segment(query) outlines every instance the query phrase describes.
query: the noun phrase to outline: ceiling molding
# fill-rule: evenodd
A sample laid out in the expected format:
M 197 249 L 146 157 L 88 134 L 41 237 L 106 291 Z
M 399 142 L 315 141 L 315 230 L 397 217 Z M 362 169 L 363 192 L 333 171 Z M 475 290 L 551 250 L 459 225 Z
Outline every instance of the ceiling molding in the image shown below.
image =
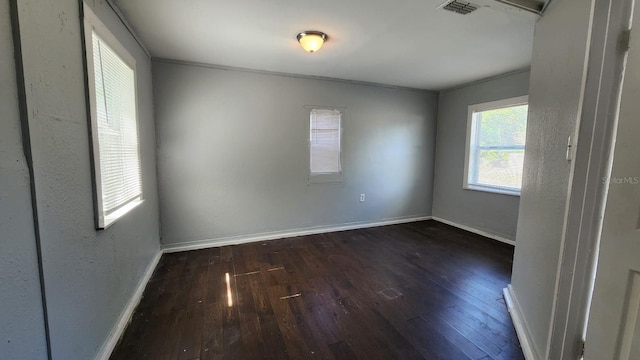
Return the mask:
M 152 58 L 150 53 L 137 35 L 120 10 L 113 2 L 112 0 L 106 0 L 107 3 L 111 8 L 117 16 L 121 22 L 137 43 L 149 59 Z
M 546 0 L 541 10 L 541 15 L 545 15 L 544 14 L 552 1 L 553 0 Z
M 497 80 L 503 78 L 520 74 L 525 73 L 530 71 L 530 67 L 526 67 L 521 69 L 512 71 L 505 73 L 474 81 L 468 83 L 442 90 L 438 93 L 442 94 L 454 91 L 471 86 L 476 85 L 487 82 Z
M 440 0 L 398 0 L 394 2 L 375 0 L 363 9 L 361 1 L 327 0 L 311 14 L 303 8 L 289 7 L 278 1 L 248 0 L 241 2 L 212 2 L 208 0 L 195 0 L 184 3 L 167 0 L 106 0 L 115 4 L 155 59 L 179 60 L 220 68 L 313 79 L 320 79 L 393 88 L 428 90 L 434 93 L 481 78 L 529 66 L 531 61 L 534 26 L 540 15 L 511 4 L 529 5 L 541 8 L 545 0 L 473 0 L 481 7 L 471 15 L 465 16 L 441 10 L 436 5 Z M 320 52 L 311 56 L 300 49 L 294 34 L 307 29 L 324 30 L 331 38 Z M 260 41 L 246 42 L 257 33 L 261 34 Z
M 546 4 L 536 0 L 494 0 L 504 4 L 510 5 L 529 12 L 533 13 L 537 15 L 541 15 L 543 10 Z
M 336 78 L 320 76 L 306 75 L 271 71 L 221 65 L 211 64 L 180 60 L 151 57 L 152 62 L 172 64 L 197 67 L 209 68 L 213 69 L 235 71 L 260 74 L 267 75 L 288 77 L 304 79 L 329 81 L 349 84 L 380 87 L 391 89 L 410 91 L 424 92 L 434 94 L 439 94 L 441 91 L 434 90 L 400 86 L 369 82 Z

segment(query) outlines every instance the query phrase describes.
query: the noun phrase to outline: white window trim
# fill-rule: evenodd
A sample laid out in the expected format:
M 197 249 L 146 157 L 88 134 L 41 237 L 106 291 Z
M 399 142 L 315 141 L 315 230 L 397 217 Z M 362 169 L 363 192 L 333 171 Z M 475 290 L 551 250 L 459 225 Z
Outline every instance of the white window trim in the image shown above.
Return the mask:
M 464 176 L 463 179 L 463 189 L 470 190 L 487 192 L 515 196 L 520 196 L 522 190 L 518 189 L 504 187 L 469 184 L 470 147 L 472 139 L 475 135 L 475 129 L 473 126 L 473 116 L 474 112 L 478 112 L 502 108 L 528 104 L 529 95 L 516 97 L 483 103 L 468 106 L 467 129 L 465 151 Z
M 307 162 L 308 182 L 309 184 L 324 183 L 336 183 L 344 181 L 344 155 L 343 157 L 344 149 L 344 126 L 347 108 L 341 107 L 321 106 L 305 105 L 304 107 L 307 121 L 306 131 L 307 135 Z M 336 110 L 341 112 L 340 121 L 340 155 L 341 171 L 337 173 L 311 173 L 311 139 L 309 138 L 310 130 L 310 114 L 313 109 L 326 110 Z
M 92 173 L 94 184 L 94 206 L 96 229 L 101 230 L 107 229 L 119 219 L 144 202 L 143 194 L 136 200 L 130 202 L 108 215 L 103 214 L 103 203 L 101 194 L 102 182 L 100 164 L 100 154 L 98 148 L 98 131 L 96 101 L 95 87 L 92 34 L 94 30 L 123 61 L 133 69 L 134 76 L 135 112 L 138 120 L 137 72 L 135 59 L 100 20 L 87 4 L 83 2 L 84 37 L 87 85 L 86 90 L 89 96 L 90 124 L 90 147 L 93 159 L 92 166 Z M 138 128 L 138 147 L 140 146 L 139 131 L 139 122 L 135 121 Z

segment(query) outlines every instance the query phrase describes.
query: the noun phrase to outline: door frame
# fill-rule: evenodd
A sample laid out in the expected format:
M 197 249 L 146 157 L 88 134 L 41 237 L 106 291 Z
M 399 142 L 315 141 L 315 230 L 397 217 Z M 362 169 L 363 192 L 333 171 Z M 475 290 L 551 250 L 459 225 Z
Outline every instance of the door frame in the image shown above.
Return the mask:
M 611 171 L 615 131 L 621 90 L 623 69 L 627 51 L 624 39 L 629 22 L 633 0 L 595 0 L 592 13 L 590 41 L 585 66 L 586 81 L 583 90 L 581 113 L 576 131 L 575 147 L 565 219 L 564 233 L 562 241 L 552 319 L 549 334 L 547 358 L 573 360 L 581 357 L 596 269 L 600 238 L 608 188 L 608 179 Z

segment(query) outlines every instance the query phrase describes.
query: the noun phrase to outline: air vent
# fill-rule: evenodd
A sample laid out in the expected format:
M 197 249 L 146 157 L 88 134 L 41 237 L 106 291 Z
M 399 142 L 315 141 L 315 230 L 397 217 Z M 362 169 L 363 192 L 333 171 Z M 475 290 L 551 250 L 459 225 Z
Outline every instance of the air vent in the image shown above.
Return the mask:
M 478 9 L 478 6 L 474 4 L 465 1 L 461 1 L 453 0 L 454 1 L 449 1 L 440 6 L 441 8 L 460 14 L 465 15 L 470 13 Z

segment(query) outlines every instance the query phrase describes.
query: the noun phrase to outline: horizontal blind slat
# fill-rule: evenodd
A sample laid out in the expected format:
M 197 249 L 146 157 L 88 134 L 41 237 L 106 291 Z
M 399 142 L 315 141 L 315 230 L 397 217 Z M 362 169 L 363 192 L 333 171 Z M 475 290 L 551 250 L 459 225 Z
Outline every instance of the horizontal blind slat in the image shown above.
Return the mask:
M 312 109 L 310 117 L 310 169 L 311 173 L 341 173 L 340 150 L 341 143 L 340 139 L 341 135 L 341 112 L 337 110 L 321 109 Z
M 141 197 L 142 190 L 135 99 L 135 75 L 133 69 L 128 66 L 94 31 L 93 36 L 95 85 L 100 167 L 102 187 L 101 191 L 104 214 L 109 214 L 136 198 Z

